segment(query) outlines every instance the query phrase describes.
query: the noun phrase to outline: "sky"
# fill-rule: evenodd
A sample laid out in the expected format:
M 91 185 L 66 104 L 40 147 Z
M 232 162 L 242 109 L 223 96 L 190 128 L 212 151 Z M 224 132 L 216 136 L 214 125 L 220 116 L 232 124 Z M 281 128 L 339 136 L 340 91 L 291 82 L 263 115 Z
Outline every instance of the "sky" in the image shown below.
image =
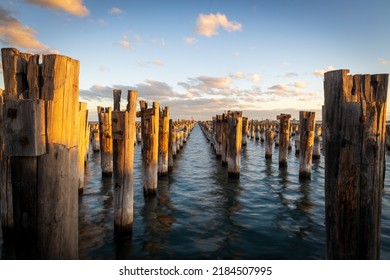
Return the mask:
M 390 0 L 361 1 L 357 0 L 206 0 L 104 0 L 0 0 L 0 47 L 14 47 L 24 52 L 44 54 L 56 53 L 80 60 L 79 99 L 88 103 L 90 120 L 97 120 L 96 106 L 113 106 L 112 89 L 122 89 L 123 108 L 128 89 L 138 90 L 139 98 L 148 102 L 157 101 L 162 106 L 170 106 L 171 119 L 187 119 L 204 120 L 228 110 L 243 110 L 243 115 L 255 119 L 275 119 L 277 114 L 288 113 L 297 118 L 299 110 L 317 111 L 317 119 L 321 119 L 321 108 L 324 102 L 323 83 L 323 72 L 338 69 L 350 69 L 350 74 L 377 74 L 390 72 Z M 0 88 L 5 88 L 1 74 Z

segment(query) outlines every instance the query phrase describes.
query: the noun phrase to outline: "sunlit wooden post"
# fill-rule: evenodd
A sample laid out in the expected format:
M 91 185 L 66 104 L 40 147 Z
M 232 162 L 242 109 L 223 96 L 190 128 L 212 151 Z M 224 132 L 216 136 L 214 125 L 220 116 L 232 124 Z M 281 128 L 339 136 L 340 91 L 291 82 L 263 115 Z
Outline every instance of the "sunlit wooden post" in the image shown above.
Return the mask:
M 228 173 L 228 177 L 239 177 L 240 173 L 241 160 L 242 128 L 242 112 L 236 112 L 229 112 L 227 122 L 228 120 L 228 136 L 227 151 Z
M 226 166 L 227 164 L 227 158 L 228 140 L 228 115 L 226 114 L 222 114 L 221 133 L 221 161 L 223 166 Z
M 388 74 L 366 75 L 348 75 L 349 70 L 337 70 L 325 73 L 324 80 L 325 106 L 323 123 L 325 123 L 323 136 L 325 144 L 325 212 L 327 255 L 327 259 L 380 259 L 380 249 L 382 196 L 384 184 L 385 158 L 386 103 L 388 87 Z
M 142 137 L 143 146 L 142 159 L 142 166 L 143 184 L 144 196 L 156 195 L 157 190 L 158 176 L 158 155 L 159 121 L 159 105 L 157 102 L 153 102 L 153 107 L 149 109 L 147 107 L 147 103 L 144 101 L 140 101 L 140 107 L 141 111 L 137 112 L 137 117 L 141 117 Z
M 277 119 L 280 120 L 279 129 L 279 137 L 278 135 L 279 141 L 279 166 L 281 167 L 285 167 L 287 166 L 288 154 L 288 149 L 290 134 L 290 121 L 291 115 L 289 114 L 282 114 L 277 116 Z
M 6 93 L 4 104 L 4 116 L 7 116 L 3 124 L 6 142 L 5 146 L 6 154 L 11 157 L 14 220 L 16 241 L 17 246 L 16 253 L 18 258 L 49 259 L 78 259 L 78 197 L 79 175 L 78 165 L 79 125 L 78 86 L 79 62 L 68 57 L 57 55 L 44 55 L 40 65 L 38 55 L 21 54 L 17 49 L 2 49 L 4 81 Z
M 320 124 L 316 124 L 315 126 L 314 139 L 313 153 L 312 158 L 315 159 L 320 159 L 321 155 L 321 139 L 320 141 L 321 135 L 321 126 Z
M 136 116 L 136 111 L 138 92 L 134 90 L 128 90 L 128 100 L 127 109 L 124 111 L 116 110 L 112 112 L 112 125 L 113 147 L 114 192 L 114 223 L 115 235 L 120 236 L 132 234 L 133 217 L 134 185 L 133 179 L 134 177 L 134 144 Z
M 113 110 L 115 111 L 119 111 L 120 109 L 121 95 L 122 91 L 119 89 L 113 89 L 114 108 Z
M 164 176 L 168 174 L 168 169 L 169 147 L 169 120 L 170 116 L 169 107 L 164 107 L 166 108 L 160 108 L 159 119 L 159 133 L 158 140 L 159 138 L 158 151 L 158 172 L 159 176 Z
M 265 158 L 267 159 L 271 159 L 272 157 L 273 147 L 274 137 L 274 133 L 271 129 L 267 129 L 265 133 Z
M 314 142 L 315 118 L 315 112 L 300 111 L 300 123 L 299 127 L 300 131 L 300 139 L 299 162 L 299 178 L 310 178 L 311 176 L 312 162 L 312 158 Z
M 99 135 L 100 143 L 101 163 L 101 167 L 103 177 L 108 177 L 112 176 L 113 170 L 113 159 L 112 136 L 112 108 L 108 107 L 104 108 L 99 106 L 97 107 L 99 122 Z

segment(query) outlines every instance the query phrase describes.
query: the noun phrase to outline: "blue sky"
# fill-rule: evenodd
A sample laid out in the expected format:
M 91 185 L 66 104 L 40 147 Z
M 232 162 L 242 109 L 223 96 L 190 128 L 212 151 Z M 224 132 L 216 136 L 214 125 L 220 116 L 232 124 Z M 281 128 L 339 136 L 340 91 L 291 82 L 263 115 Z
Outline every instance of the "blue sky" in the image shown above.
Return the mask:
M 242 110 L 243 114 L 256 119 L 274 118 L 279 113 L 291 113 L 296 117 L 299 110 L 316 110 L 319 114 L 323 101 L 323 72 L 334 69 L 350 69 L 351 74 L 390 73 L 390 0 L 361 1 L 357 0 L 246 0 L 211 1 L 207 0 L 157 1 L 112 0 L 108 1 L 88 0 L 0 0 L 0 47 L 16 47 L 22 51 L 34 53 L 59 53 L 80 60 L 80 100 L 88 102 L 91 120 L 96 119 L 96 106 L 112 106 L 112 89 L 119 88 L 123 90 L 139 89 L 139 98 L 149 101 L 158 101 L 161 106 L 170 106 L 172 118 L 210 119 L 212 115 L 228 110 Z M 0 78 L 0 88 L 4 83 Z

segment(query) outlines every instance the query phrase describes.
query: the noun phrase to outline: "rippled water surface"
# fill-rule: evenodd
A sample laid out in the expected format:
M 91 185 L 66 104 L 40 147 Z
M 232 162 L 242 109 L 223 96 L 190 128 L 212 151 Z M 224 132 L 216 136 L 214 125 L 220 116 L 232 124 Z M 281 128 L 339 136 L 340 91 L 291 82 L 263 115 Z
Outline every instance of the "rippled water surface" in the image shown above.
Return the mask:
M 278 169 L 278 149 L 274 150 L 273 160 L 265 160 L 263 143 L 249 140 L 247 146 L 243 148 L 241 160 L 241 175 L 239 179 L 231 179 L 227 177 L 227 170 L 215 156 L 211 147 L 198 126 L 195 126 L 188 141 L 175 160 L 173 172 L 167 177 L 159 180 L 158 193 L 157 197 L 144 200 L 142 189 L 140 145 L 136 146 L 135 167 L 135 200 L 133 236 L 127 240 L 115 241 L 113 235 L 113 202 L 112 179 L 101 178 L 99 154 L 91 154 L 87 167 L 86 184 L 84 193 L 80 200 L 80 258 L 85 259 L 325 259 L 324 196 L 324 158 L 313 162 L 312 180 L 300 182 L 298 178 L 299 161 L 293 149 L 289 154 L 288 168 Z M 389 170 L 387 170 L 386 183 L 383 200 L 382 237 L 381 258 L 390 260 L 390 219 Z
M 288 168 L 278 169 L 278 150 L 274 149 L 273 160 L 265 160 L 263 143 L 248 139 L 248 146 L 243 147 L 241 158 L 241 175 L 239 179 L 230 179 L 227 175 L 227 170 L 216 157 L 210 145 L 197 124 L 189 139 L 174 161 L 174 168 L 168 177 L 159 179 L 158 194 L 155 198 L 144 199 L 142 187 L 140 146 L 136 145 L 134 188 L 135 199 L 133 237 L 122 240 L 115 240 L 113 229 L 113 182 L 111 178 L 102 178 L 100 166 L 100 154 L 90 154 L 86 170 L 85 190 L 80 198 L 79 227 L 79 258 L 84 259 L 325 259 L 324 192 L 324 159 L 313 161 L 312 180 L 300 182 L 298 178 L 299 161 L 293 149 L 289 154 Z M 382 221 L 381 259 L 390 259 L 390 171 L 387 163 L 385 188 L 383 198 Z M 390 160 L 388 152 L 386 162 Z

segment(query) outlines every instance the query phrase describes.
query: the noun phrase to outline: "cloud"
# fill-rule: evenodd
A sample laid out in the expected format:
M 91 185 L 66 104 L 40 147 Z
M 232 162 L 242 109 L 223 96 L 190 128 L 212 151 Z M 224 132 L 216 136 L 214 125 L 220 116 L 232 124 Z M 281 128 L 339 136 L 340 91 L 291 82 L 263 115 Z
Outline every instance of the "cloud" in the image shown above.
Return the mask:
M 37 31 L 30 27 L 24 25 L 18 20 L 11 15 L 9 11 L 0 6 L 0 41 L 5 45 L 23 48 L 35 53 L 40 53 L 44 52 L 49 53 L 56 53 L 59 51 L 52 50 L 47 46 L 40 42 L 35 36 L 37 35 Z
M 258 74 L 252 74 L 250 78 L 250 81 L 253 83 L 260 83 L 261 81 L 262 80 L 260 75 Z
M 121 9 L 116 7 L 113 7 L 107 11 L 109 12 L 107 13 L 112 14 L 122 14 L 125 12 Z
M 186 42 L 188 44 L 192 44 L 196 43 L 197 39 L 196 41 L 196 38 L 192 37 L 185 37 L 183 38 L 184 42 Z
M 83 0 L 65 0 L 67 1 L 61 0 L 23 0 L 27 3 L 40 6 L 45 8 L 54 9 L 58 9 L 63 10 L 71 14 L 76 16 L 83 17 L 89 15 L 89 11 L 85 5 L 83 5 Z
M 383 58 L 380 58 L 379 60 L 379 64 L 386 65 L 390 64 L 390 60 L 387 60 Z
M 151 67 L 153 65 L 159 66 L 163 66 L 164 64 L 161 60 L 149 61 L 139 61 L 137 60 L 136 62 L 139 67 Z
M 325 72 L 335 70 L 335 68 L 331 65 L 329 65 L 326 69 L 322 69 L 316 70 L 312 73 L 317 76 L 323 77 Z
M 306 88 L 307 87 L 307 83 L 299 81 L 297 81 L 294 83 L 294 87 L 301 88 Z
M 290 78 L 298 76 L 298 74 L 297 73 L 289 72 L 287 73 L 286 73 L 282 76 L 285 78 Z
M 109 68 L 105 66 L 101 66 L 99 69 L 100 72 L 110 72 L 110 69 Z
M 79 95 L 82 100 L 89 101 L 95 101 L 112 100 L 113 98 L 113 91 L 114 87 L 110 87 L 101 85 L 100 84 L 96 84 L 87 90 L 81 89 L 79 91 Z
M 242 26 L 240 23 L 229 21 L 225 14 L 216 13 L 218 14 L 199 14 L 196 25 L 195 32 L 198 34 L 210 37 L 214 36 L 218 34 L 218 30 L 221 26 L 224 30 L 228 32 L 237 31 L 242 31 Z
M 160 60 L 156 60 L 152 62 L 153 64 L 158 66 L 162 66 L 165 64 Z
M 245 78 L 245 73 L 238 71 L 240 72 L 237 72 L 233 75 L 231 76 L 234 78 L 241 79 Z
M 120 45 L 124 48 L 129 50 L 133 50 L 133 48 L 131 44 L 127 41 L 125 40 L 121 40 L 123 41 L 119 41 L 119 45 Z

